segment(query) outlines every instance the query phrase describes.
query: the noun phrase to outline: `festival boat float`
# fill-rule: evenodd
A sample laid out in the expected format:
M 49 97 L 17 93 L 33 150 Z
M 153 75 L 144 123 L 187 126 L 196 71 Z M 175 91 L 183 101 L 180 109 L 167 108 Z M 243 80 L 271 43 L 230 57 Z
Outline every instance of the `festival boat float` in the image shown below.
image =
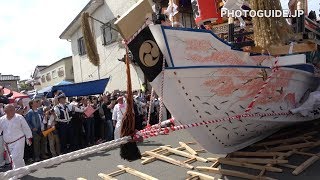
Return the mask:
M 312 64 L 307 63 L 306 54 L 317 51 L 317 44 L 308 38 L 304 26 L 305 17 L 296 18 L 297 26 L 295 36 L 301 36 L 302 40 L 291 43 L 268 46 L 257 46 L 257 41 L 235 41 L 238 37 L 260 35 L 254 30 L 254 35 L 248 31 L 242 32 L 239 23 L 229 17 L 229 24 L 224 24 L 220 16 L 219 5 L 225 7 L 232 2 L 232 9 L 241 8 L 244 2 L 229 0 L 223 4 L 217 1 L 197 0 L 191 0 L 196 24 L 205 27 L 212 25 L 210 29 L 198 29 L 179 27 L 174 27 L 147 22 L 155 17 L 161 18 L 161 14 L 154 15 L 150 2 L 146 0 L 141 0 L 115 23 L 122 36 L 126 41 L 134 61 L 139 65 L 150 83 L 157 94 L 162 96 L 162 100 L 175 119 L 183 124 L 200 123 L 215 119 L 215 123 L 188 129 L 191 135 L 208 151 L 214 153 L 228 153 L 241 149 L 266 137 L 284 127 L 296 123 L 309 121 L 319 117 L 320 108 L 316 107 L 311 110 L 303 117 L 299 112 L 298 107 L 308 100 L 309 94 L 317 89 L 319 82 Z M 180 3 L 176 0 L 172 0 L 166 10 L 171 18 L 173 26 L 179 26 L 177 19 L 178 13 L 176 8 Z M 255 21 L 253 17 L 253 26 L 248 25 L 244 28 L 255 30 Z M 225 33 L 217 33 L 222 30 L 226 29 Z M 319 28 L 318 23 L 311 23 Z M 310 33 L 320 33 L 315 27 L 315 32 Z M 296 113 L 291 113 L 294 108 Z M 222 38 L 225 34 L 228 38 Z

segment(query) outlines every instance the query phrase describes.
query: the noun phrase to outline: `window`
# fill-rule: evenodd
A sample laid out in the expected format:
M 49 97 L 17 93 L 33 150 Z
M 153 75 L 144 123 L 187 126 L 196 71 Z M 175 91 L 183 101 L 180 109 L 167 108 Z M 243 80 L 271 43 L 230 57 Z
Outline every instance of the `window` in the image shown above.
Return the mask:
M 42 75 L 41 80 L 42 83 L 45 83 L 46 82 L 45 75 Z
M 80 38 L 77 40 L 78 44 L 78 51 L 80 56 L 87 54 L 85 46 L 84 39 L 82 36 L 81 38 Z
M 57 72 L 58 71 L 54 70 L 52 72 L 52 77 L 53 79 L 57 78 Z
M 51 74 L 49 73 L 46 74 L 46 79 L 47 81 L 51 81 Z
M 64 72 L 64 67 L 60 67 L 58 71 L 58 75 L 59 77 L 63 77 L 65 73 Z
M 116 28 L 114 24 L 114 21 L 111 21 L 109 22 L 104 25 L 102 25 L 101 29 L 103 37 L 103 45 L 107 45 L 112 43 L 116 41 L 118 36 L 118 32 L 114 30 Z
M 183 27 L 188 28 L 192 28 L 196 27 L 196 26 L 193 15 L 192 13 L 185 12 L 181 12 L 180 15 L 180 22 L 182 23 Z

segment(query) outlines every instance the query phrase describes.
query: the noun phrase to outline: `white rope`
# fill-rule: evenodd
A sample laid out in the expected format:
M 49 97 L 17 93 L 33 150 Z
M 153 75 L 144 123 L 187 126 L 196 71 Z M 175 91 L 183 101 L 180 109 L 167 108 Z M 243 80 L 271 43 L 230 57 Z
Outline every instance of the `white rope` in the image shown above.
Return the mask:
M 163 100 L 164 102 L 164 95 L 163 97 L 164 91 L 163 93 L 164 89 L 164 85 L 165 71 L 165 64 L 166 60 L 167 59 L 163 58 L 162 69 L 161 75 L 162 75 L 161 83 L 160 96 L 161 98 L 159 112 L 159 132 L 161 128 L 161 124 L 163 117 L 163 111 L 164 105 Z
M 120 146 L 121 144 L 125 144 L 126 143 L 131 139 L 133 139 L 129 136 L 127 136 L 122 138 L 111 141 L 97 145 L 83 149 L 79 150 L 66 154 L 65 154 L 55 157 L 42 161 L 34 163 L 30 165 L 26 166 L 16 169 L 1 173 L 0 174 L 0 179 L 7 179 L 17 177 L 21 177 L 31 173 L 31 171 L 38 170 L 42 168 L 49 167 L 54 166 L 52 165 L 58 164 L 75 159 L 104 150 L 110 150 Z
M 152 88 L 150 99 L 149 104 L 150 102 L 149 107 L 147 121 L 147 126 L 151 126 L 150 125 L 151 112 L 153 101 L 154 103 L 154 96 L 153 98 L 154 94 L 154 89 Z

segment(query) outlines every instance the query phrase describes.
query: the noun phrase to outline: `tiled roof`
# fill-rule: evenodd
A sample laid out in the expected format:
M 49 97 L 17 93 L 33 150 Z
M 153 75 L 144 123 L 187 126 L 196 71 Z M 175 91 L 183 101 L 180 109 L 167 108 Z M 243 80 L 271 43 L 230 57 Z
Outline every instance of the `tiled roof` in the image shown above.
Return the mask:
M 0 81 L 19 81 L 20 79 L 20 77 L 19 76 L 7 75 L 1 75 L 0 73 Z

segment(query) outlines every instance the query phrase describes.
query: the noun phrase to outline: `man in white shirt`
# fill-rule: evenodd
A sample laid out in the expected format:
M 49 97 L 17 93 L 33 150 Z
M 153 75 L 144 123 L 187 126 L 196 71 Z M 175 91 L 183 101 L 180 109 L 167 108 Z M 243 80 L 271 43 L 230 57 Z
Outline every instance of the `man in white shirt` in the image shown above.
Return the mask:
M 67 152 L 72 150 L 73 147 L 67 148 L 67 144 L 71 145 L 69 146 L 74 146 L 73 139 L 73 130 L 72 126 L 70 122 L 72 118 L 71 116 L 71 112 L 73 111 L 81 113 L 85 111 L 81 109 L 66 103 L 66 97 L 64 94 L 60 94 L 57 98 L 59 104 L 54 107 L 54 109 L 56 116 L 58 135 L 60 140 L 61 146 L 61 153 L 67 153 Z
M 0 133 L 3 132 L 3 137 L 6 147 L 7 150 L 10 155 L 12 161 L 12 165 L 13 169 L 16 169 L 25 166 L 25 163 L 23 158 L 24 154 L 24 150 L 25 142 L 26 141 L 28 145 L 32 145 L 31 144 L 32 133 L 26 121 L 23 116 L 20 115 L 15 113 L 15 109 L 13 105 L 6 105 L 4 110 L 5 110 L 6 115 L 0 118 Z
M 118 104 L 115 105 L 113 111 L 112 119 L 114 122 L 115 126 L 114 135 L 114 139 L 116 139 L 120 138 L 121 129 L 123 116 L 126 111 L 126 105 L 123 100 L 123 97 L 121 96 L 117 98 Z

